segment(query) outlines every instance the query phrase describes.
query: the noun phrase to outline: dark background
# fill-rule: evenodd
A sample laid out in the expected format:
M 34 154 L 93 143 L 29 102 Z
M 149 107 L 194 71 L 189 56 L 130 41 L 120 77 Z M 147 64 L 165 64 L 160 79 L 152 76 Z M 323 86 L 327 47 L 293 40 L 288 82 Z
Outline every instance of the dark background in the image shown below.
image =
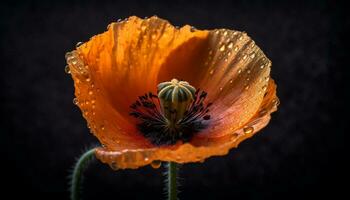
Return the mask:
M 1 42 L 0 91 L 1 103 L 0 137 L 1 155 L 1 182 L 5 184 L 0 190 L 11 195 L 11 199 L 24 194 L 27 198 L 68 199 L 67 175 L 76 158 L 86 146 L 99 143 L 89 132 L 78 108 L 73 105 L 73 83 L 70 77 L 64 73 L 65 52 L 72 50 L 78 41 L 86 41 L 93 35 L 103 32 L 110 22 L 133 15 L 141 17 L 157 15 L 168 20 L 175 25 L 191 24 L 199 29 L 228 28 L 245 31 L 251 36 L 273 62 L 272 75 L 278 86 L 278 95 L 281 101 L 278 112 L 274 113 L 270 124 L 258 134 L 230 152 L 227 156 L 210 158 L 205 163 L 187 164 L 181 168 L 181 188 L 180 199 L 303 199 L 329 196 L 333 199 L 346 192 L 345 186 L 341 181 L 345 175 L 345 164 L 349 157 L 345 152 L 345 119 L 341 116 L 345 109 L 346 95 L 345 76 L 345 31 L 349 24 L 348 17 L 345 12 L 345 3 L 338 1 L 217 1 L 139 1 L 126 0 L 109 2 L 89 1 L 55 1 L 49 2 L 33 1 L 0 3 Z M 148 166 L 135 170 L 112 171 L 108 166 L 96 162 L 87 170 L 84 191 L 84 199 L 164 199 L 162 169 L 155 170 Z

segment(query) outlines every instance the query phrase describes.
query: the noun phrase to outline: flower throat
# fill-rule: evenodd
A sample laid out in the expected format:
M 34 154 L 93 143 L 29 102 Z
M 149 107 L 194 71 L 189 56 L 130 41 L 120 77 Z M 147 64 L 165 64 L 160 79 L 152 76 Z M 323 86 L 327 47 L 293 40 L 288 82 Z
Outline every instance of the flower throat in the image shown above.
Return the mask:
M 144 136 L 152 143 L 156 145 L 169 145 L 174 144 L 178 141 L 188 142 L 194 135 L 207 127 L 210 119 L 209 108 L 213 103 L 204 104 L 207 93 L 203 91 L 197 90 L 186 81 L 179 81 L 175 78 L 170 81 L 161 83 L 158 86 L 158 96 L 150 92 L 142 96 L 139 96 L 138 100 L 130 106 L 131 110 L 130 115 L 138 119 L 137 127 Z

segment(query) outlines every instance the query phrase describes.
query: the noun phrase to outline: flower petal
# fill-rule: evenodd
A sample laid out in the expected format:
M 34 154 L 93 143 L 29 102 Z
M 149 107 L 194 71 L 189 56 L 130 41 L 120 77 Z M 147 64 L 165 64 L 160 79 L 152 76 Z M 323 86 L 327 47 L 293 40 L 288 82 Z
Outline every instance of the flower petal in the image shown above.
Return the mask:
M 129 116 L 129 106 L 136 100 L 138 96 L 150 91 L 155 92 L 157 84 L 158 75 L 164 61 L 173 51 L 185 43 L 191 46 L 192 42 L 196 46 L 198 42 L 206 39 L 208 35 L 208 31 L 200 31 L 192 32 L 190 26 L 185 26 L 180 29 L 174 27 L 166 21 L 156 17 L 152 17 L 144 20 L 136 17 L 131 17 L 124 21 L 110 24 L 107 31 L 99 35 L 94 36 L 87 42 L 81 45 L 74 51 L 67 53 L 66 57 L 75 85 L 75 93 L 78 104 L 88 122 L 92 132 L 96 135 L 103 145 L 110 150 L 114 150 L 151 147 L 152 145 L 137 132 L 135 125 L 135 119 Z
M 248 122 L 257 111 L 262 101 L 268 85 L 268 81 L 271 63 L 254 41 L 243 32 L 234 31 L 223 29 L 211 31 L 209 35 L 209 55 L 205 61 L 206 67 L 202 74 L 202 78 L 199 84 L 201 88 L 208 92 L 208 101 L 213 103 L 210 113 L 212 117 L 211 128 L 204 133 L 197 136 L 214 137 L 223 136 L 241 127 Z
M 179 143 L 173 146 L 167 147 L 143 148 L 128 150 L 128 149 L 120 151 L 111 151 L 103 147 L 96 150 L 96 155 L 101 161 L 110 165 L 114 169 L 137 168 L 151 163 L 154 161 L 171 161 L 180 163 L 197 162 L 202 162 L 207 158 L 212 156 L 225 155 L 232 148 L 237 147 L 240 142 L 252 136 L 261 129 L 268 124 L 272 112 L 276 111 L 279 100 L 276 96 L 276 86 L 272 80 L 270 80 L 268 85 L 267 92 L 262 102 L 258 111 L 253 116 L 245 126 L 227 135 L 214 138 L 196 138 L 190 143 L 183 144 Z

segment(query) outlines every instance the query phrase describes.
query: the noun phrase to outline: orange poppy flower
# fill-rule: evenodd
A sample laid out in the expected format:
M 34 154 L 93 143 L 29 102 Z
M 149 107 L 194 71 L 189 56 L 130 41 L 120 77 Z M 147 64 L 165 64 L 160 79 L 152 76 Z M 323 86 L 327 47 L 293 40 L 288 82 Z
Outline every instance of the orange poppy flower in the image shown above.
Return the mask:
M 172 26 L 168 21 L 155 17 L 144 19 L 132 17 L 125 20 L 110 24 L 106 32 L 92 37 L 89 41 L 77 46 L 76 50 L 66 54 L 67 69 L 73 77 L 76 97 L 74 101 L 81 109 L 91 131 L 102 143 L 102 147 L 96 149 L 96 155 L 102 162 L 107 163 L 114 169 L 136 168 L 153 163 L 154 168 L 159 166 L 160 161 L 171 161 L 179 163 L 200 162 L 211 156 L 225 155 L 232 148 L 253 135 L 269 123 L 271 113 L 277 110 L 278 101 L 275 82 L 270 78 L 271 62 L 254 42 L 246 33 L 227 29 L 197 30 L 187 25 L 180 28 Z M 175 119 L 183 122 L 183 134 L 173 136 L 171 132 L 156 132 L 156 124 L 168 119 L 165 113 L 163 99 L 159 94 L 166 84 L 179 87 L 165 94 L 174 96 L 176 90 L 180 94 L 176 98 L 188 100 L 182 107 L 182 111 Z M 184 84 L 188 84 L 187 88 L 182 88 Z

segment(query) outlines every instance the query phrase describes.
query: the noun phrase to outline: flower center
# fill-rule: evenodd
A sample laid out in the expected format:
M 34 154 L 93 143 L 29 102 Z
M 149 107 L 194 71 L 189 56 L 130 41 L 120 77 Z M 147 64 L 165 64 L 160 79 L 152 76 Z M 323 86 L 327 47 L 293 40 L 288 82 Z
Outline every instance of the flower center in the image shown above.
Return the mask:
M 213 103 L 203 104 L 207 94 L 206 92 L 197 90 L 186 81 L 179 81 L 175 78 L 170 81 L 161 83 L 158 86 L 158 95 L 155 95 L 150 92 L 149 93 L 139 97 L 137 101 L 130 106 L 131 110 L 130 115 L 138 119 L 137 127 L 144 136 L 150 140 L 150 142 L 156 145 L 165 145 L 174 144 L 178 141 L 188 142 L 194 135 L 207 127 L 210 119 L 209 108 Z

